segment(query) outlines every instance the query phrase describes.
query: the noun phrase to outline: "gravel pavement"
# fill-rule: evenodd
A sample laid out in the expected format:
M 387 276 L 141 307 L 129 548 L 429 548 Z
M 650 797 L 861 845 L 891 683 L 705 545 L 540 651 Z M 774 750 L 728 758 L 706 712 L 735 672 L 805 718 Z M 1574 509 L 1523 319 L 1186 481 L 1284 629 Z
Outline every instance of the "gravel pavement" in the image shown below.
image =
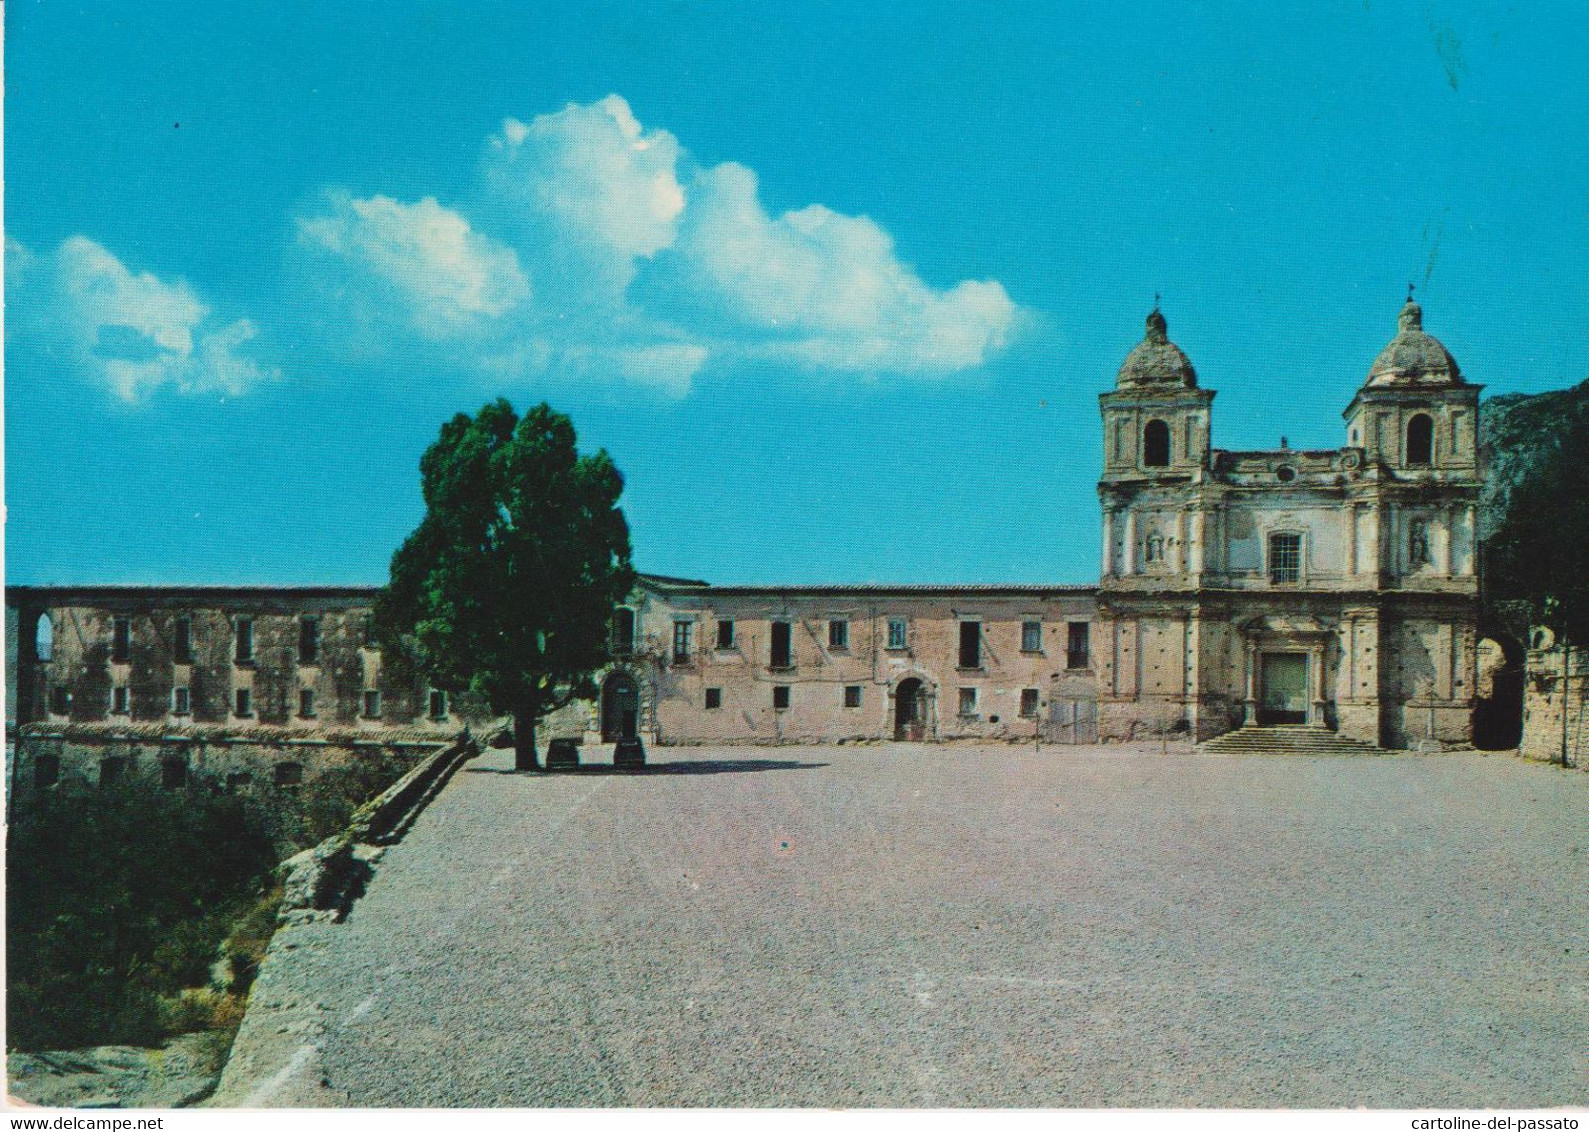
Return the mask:
M 281 932 L 257 989 L 219 1103 L 397 1106 L 977 1106 L 1536 1107 L 1588 1103 L 1589 778 L 1499 755 L 1227 759 L 1153 747 L 847 746 L 654 750 L 652 773 L 510 774 L 511 752 L 489 752 L 464 767 L 378 868 L 347 921 Z

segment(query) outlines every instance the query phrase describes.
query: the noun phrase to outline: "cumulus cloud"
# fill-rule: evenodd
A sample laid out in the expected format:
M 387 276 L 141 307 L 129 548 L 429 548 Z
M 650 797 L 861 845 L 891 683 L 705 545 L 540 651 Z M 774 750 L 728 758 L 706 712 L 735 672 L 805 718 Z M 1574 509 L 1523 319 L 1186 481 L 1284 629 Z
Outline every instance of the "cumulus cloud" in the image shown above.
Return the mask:
M 531 290 L 514 251 L 474 231 L 463 215 L 443 207 L 431 196 L 409 205 L 380 194 L 363 200 L 336 192 L 328 195 L 329 212 L 299 220 L 299 240 L 311 250 L 337 258 L 353 269 L 354 282 L 378 287 L 378 294 L 362 296 L 366 306 L 399 311 L 403 320 L 424 338 L 441 339 L 477 333 L 482 325 L 500 317 L 528 299 Z
M 258 330 L 247 318 L 218 326 L 210 309 L 185 280 L 164 281 L 149 272 L 135 273 L 106 248 L 81 234 L 67 239 L 53 252 L 41 257 L 14 243 L 8 244 L 8 283 L 24 309 L 19 333 L 40 336 L 126 402 L 139 402 L 165 386 L 184 394 L 213 393 L 239 394 L 276 374 L 243 352 Z
M 343 290 L 357 306 L 394 304 L 419 336 L 472 338 L 482 367 L 500 373 L 559 370 L 594 376 L 600 371 L 679 394 L 713 360 L 768 358 L 804 368 L 855 373 L 947 374 L 978 366 L 1013 339 L 1023 314 L 998 281 L 967 281 L 935 288 L 901 258 L 888 231 L 870 217 L 845 215 L 818 204 L 772 216 L 761 202 L 755 172 L 735 162 L 700 167 L 669 131 L 643 127 L 624 98 L 614 95 L 523 121 L 510 117 L 485 143 L 478 193 L 458 211 L 429 198 L 409 206 L 385 197 L 336 200 L 331 212 L 300 221 L 301 238 L 351 272 Z

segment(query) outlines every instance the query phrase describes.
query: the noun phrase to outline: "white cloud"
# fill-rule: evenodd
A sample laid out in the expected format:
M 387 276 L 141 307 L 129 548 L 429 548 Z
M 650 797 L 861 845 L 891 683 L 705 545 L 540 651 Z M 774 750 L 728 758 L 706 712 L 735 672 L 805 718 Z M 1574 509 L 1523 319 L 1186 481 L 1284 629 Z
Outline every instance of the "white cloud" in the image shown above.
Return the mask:
M 303 241 L 342 262 L 341 290 L 364 325 L 380 324 L 379 309 L 392 306 L 419 337 L 472 342 L 481 368 L 498 374 L 565 371 L 583 378 L 616 377 L 679 393 L 714 359 L 771 358 L 802 368 L 861 373 L 947 374 L 980 365 L 1014 338 L 1023 314 L 998 281 L 967 281 L 936 289 L 899 257 L 890 234 L 876 221 L 814 205 L 772 216 L 761 202 L 755 172 L 734 162 L 701 169 L 667 130 L 643 127 L 624 98 L 612 96 L 523 121 L 509 117 L 486 142 L 478 194 L 465 206 L 472 220 L 428 197 L 412 206 L 382 196 L 337 202 L 331 213 L 299 221 Z M 526 302 L 532 278 L 536 302 Z
M 410 326 L 425 338 L 440 339 L 477 332 L 482 322 L 496 319 L 527 300 L 531 290 L 514 251 L 473 231 L 465 218 L 428 197 L 409 205 L 380 194 L 363 200 L 332 193 L 329 213 L 299 220 L 300 241 L 318 251 L 334 255 L 358 271 L 360 278 L 382 284 L 380 300 L 397 306 Z
M 253 323 L 246 319 L 216 326 L 210 310 L 186 281 L 165 282 L 150 273 L 134 273 L 102 245 L 80 234 L 69 238 L 48 256 L 37 256 L 13 243 L 7 249 L 16 262 L 8 280 L 29 310 L 21 328 L 64 344 L 67 354 L 83 369 L 127 402 L 142 401 L 159 388 L 170 387 L 183 394 L 219 392 L 236 395 L 277 374 L 239 351 L 258 333 Z

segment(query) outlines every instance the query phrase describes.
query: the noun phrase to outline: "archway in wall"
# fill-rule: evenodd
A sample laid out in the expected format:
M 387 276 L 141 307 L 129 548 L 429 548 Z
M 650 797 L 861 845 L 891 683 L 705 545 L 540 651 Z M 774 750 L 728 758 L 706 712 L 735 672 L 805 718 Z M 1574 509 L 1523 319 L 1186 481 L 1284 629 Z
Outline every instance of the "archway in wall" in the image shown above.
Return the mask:
M 616 742 L 620 739 L 638 737 L 639 693 L 637 682 L 632 675 L 626 672 L 618 671 L 609 675 L 603 683 L 600 702 L 602 742 Z
M 1525 665 L 1522 645 L 1506 633 L 1494 632 L 1480 640 L 1477 647 L 1477 677 L 1476 698 L 1472 721 L 1473 744 L 1480 750 L 1509 750 L 1517 747 L 1521 741 Z
M 920 678 L 910 677 L 900 682 L 895 691 L 894 718 L 894 738 L 900 741 L 919 741 L 925 738 L 926 728 L 926 689 Z

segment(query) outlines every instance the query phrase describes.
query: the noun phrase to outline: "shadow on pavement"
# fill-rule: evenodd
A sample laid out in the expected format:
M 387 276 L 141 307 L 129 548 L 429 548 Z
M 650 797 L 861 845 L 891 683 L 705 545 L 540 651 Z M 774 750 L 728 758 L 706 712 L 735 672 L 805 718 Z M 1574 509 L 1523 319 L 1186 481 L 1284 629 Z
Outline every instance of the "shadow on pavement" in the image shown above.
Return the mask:
M 742 759 L 648 763 L 640 767 L 617 767 L 610 764 L 587 764 L 572 768 L 536 771 L 520 771 L 510 768 L 486 767 L 467 767 L 464 772 L 507 775 L 698 775 L 824 768 L 830 765 L 826 763 L 802 762 L 794 760 Z

